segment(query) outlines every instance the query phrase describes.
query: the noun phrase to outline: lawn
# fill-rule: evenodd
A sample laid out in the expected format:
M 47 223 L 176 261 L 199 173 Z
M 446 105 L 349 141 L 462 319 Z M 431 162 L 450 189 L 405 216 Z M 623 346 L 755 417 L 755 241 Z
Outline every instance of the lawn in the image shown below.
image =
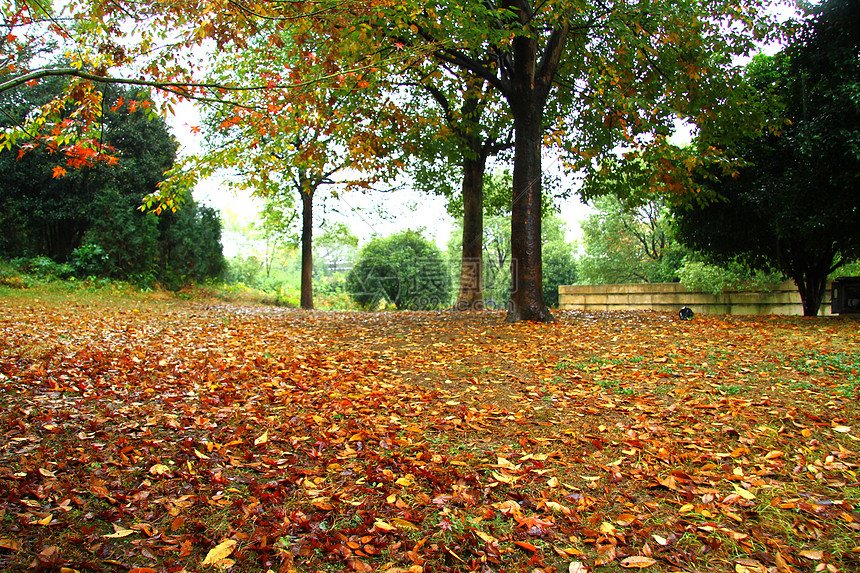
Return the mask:
M 310 312 L 163 295 L 5 291 L 0 302 L 0 559 L 1 571 L 194 572 L 528 572 L 679 571 L 726 572 L 857 571 L 860 567 L 860 407 L 860 321 L 842 318 L 698 316 L 689 322 L 668 314 L 556 312 L 556 324 L 506 324 L 500 312 Z

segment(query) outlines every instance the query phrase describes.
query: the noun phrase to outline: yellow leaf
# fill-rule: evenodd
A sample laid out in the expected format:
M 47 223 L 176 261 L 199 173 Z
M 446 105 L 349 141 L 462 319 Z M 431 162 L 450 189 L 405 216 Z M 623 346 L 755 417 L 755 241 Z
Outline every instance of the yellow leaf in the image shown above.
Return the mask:
M 383 531 L 388 532 L 396 531 L 396 527 L 382 520 L 377 519 L 374 523 L 374 527 Z
M 479 530 L 476 530 L 476 535 L 481 538 L 481 539 L 487 543 L 497 543 L 498 539 L 490 535 Z
M 153 475 L 164 475 L 170 473 L 170 468 L 163 464 L 156 464 L 149 468 L 149 472 Z
M 407 520 L 400 518 L 392 518 L 391 523 L 402 529 L 418 530 L 418 528 L 415 524 Z
M 103 535 L 104 538 L 122 538 L 126 537 L 135 533 L 134 530 L 127 529 L 117 524 L 113 524 L 114 532 L 115 533 Z
M 734 491 L 739 495 L 745 499 L 749 500 L 753 500 L 756 496 L 752 493 L 747 490 L 736 485 L 734 485 Z
M 608 522 L 602 522 L 599 528 L 600 533 L 614 535 L 616 531 L 616 529 L 614 525 Z
M 234 539 L 227 539 L 208 551 L 206 558 L 202 563 L 204 565 L 220 566 L 233 551 L 237 543 Z
M 620 563 L 621 566 L 627 568 L 646 568 L 651 566 L 657 563 L 657 561 L 651 558 L 642 556 L 631 556 L 622 560 Z
M 519 478 L 515 476 L 512 476 L 506 473 L 493 471 L 492 474 L 493 478 L 500 482 L 508 484 L 512 484 L 516 482 Z
M 267 443 L 268 441 L 268 430 L 265 430 L 263 434 L 258 437 L 254 440 L 254 444 L 255 446 Z

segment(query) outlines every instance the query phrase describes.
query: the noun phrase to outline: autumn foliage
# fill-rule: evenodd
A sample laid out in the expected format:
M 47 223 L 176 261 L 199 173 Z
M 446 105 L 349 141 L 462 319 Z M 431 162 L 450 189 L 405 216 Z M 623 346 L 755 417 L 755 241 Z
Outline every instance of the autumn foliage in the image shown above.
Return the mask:
M 860 563 L 858 495 L 858 330 L 856 320 L 833 319 L 697 317 L 688 323 L 666 314 L 557 312 L 557 324 L 506 324 L 501 313 L 394 312 L 386 313 L 307 312 L 160 297 L 82 298 L 10 295 L 0 300 L 0 563 L 2 571 L 297 571 L 428 572 L 461 571 L 736 571 L 740 572 L 855 571 Z

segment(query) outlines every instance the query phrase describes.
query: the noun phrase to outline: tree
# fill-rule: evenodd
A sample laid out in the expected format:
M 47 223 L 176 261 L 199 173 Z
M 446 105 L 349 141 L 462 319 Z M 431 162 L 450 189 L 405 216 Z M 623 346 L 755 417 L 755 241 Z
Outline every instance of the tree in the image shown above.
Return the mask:
M 424 108 L 424 121 L 416 123 L 421 128 L 415 136 L 420 140 L 412 145 L 413 155 L 417 160 L 412 172 L 418 188 L 432 193 L 445 195 L 457 207 L 448 211 L 463 220 L 458 297 L 453 306 L 454 310 L 476 310 L 484 308 L 483 277 L 483 257 L 484 185 L 487 162 L 493 156 L 512 147 L 509 116 L 485 80 L 476 78 L 468 72 L 458 72 L 449 66 L 436 64 L 437 69 L 418 73 L 420 80 L 410 83 L 414 88 L 416 98 L 429 95 L 429 100 L 436 104 L 439 121 L 434 121 L 435 114 Z M 455 191 L 452 181 L 459 177 L 459 189 Z M 459 167 L 458 173 L 450 168 L 455 165 Z
M 369 22 L 370 27 L 387 38 L 396 38 L 399 44 L 425 50 L 432 57 L 487 81 L 507 102 L 515 131 L 512 213 L 513 256 L 518 268 L 507 320 L 553 320 L 542 298 L 541 218 L 542 190 L 541 150 L 544 142 L 544 125 L 553 124 L 559 137 L 577 135 L 577 127 L 600 123 L 604 129 L 567 146 L 580 159 L 571 163 L 584 168 L 596 156 L 623 142 L 630 148 L 649 148 L 653 154 L 666 144 L 662 133 L 678 114 L 695 122 L 706 122 L 726 102 L 735 99 L 729 93 L 731 56 L 752 48 L 754 18 L 759 3 L 707 2 L 662 3 L 568 2 L 537 3 L 524 0 L 507 0 L 496 6 L 480 2 L 441 4 L 434 7 L 397 6 L 397 18 Z M 554 89 L 559 96 L 548 106 Z
M 44 255 L 65 262 L 83 245 L 96 245 L 108 258 L 101 271 L 108 276 L 149 283 L 159 280 L 177 286 L 178 277 L 197 280 L 220 274 L 220 226 L 214 214 L 191 203 L 186 215 L 167 218 L 141 212 L 139 208 L 145 195 L 153 193 L 174 161 L 177 144 L 170 135 L 163 120 L 150 118 L 149 113 L 138 104 L 149 96 L 141 91 L 106 86 L 101 98 L 105 105 L 100 121 L 103 144 L 118 160 L 112 165 L 99 161 L 71 171 L 64 177 L 55 177 L 56 159 L 44 148 L 33 149 L 26 153 L 0 150 L 0 175 L 4 183 L 0 195 L 0 221 L 11 231 L 3 234 L 2 249 L 7 256 L 27 256 Z M 15 122 L 54 97 L 62 88 L 63 78 L 52 78 L 11 94 L 0 94 L 8 105 L 9 122 Z M 177 245 L 187 243 L 191 252 L 183 258 L 168 254 L 177 252 Z
M 511 252 L 512 254 L 510 216 L 502 211 L 503 215 L 492 214 L 485 218 L 483 229 L 483 281 L 487 306 L 493 308 L 506 307 L 514 284 L 512 273 L 516 271 L 516 267 L 511 265 Z M 543 295 L 546 302 L 553 307 L 558 306 L 558 285 L 575 283 L 577 275 L 573 246 L 565 240 L 565 222 L 546 209 L 542 226 L 542 243 L 544 252 Z M 456 227 L 448 244 L 449 258 L 461 250 L 458 232 Z
M 748 52 L 769 33 L 760 16 L 764 0 L 617 2 L 503 0 L 499 5 L 477 0 L 431 4 L 415 1 L 382 3 L 363 0 L 323 0 L 314 3 L 312 12 L 304 2 L 235 3 L 211 4 L 130 2 L 105 3 L 88 0 L 72 4 L 86 23 L 96 22 L 82 37 L 91 41 L 91 61 L 110 67 L 119 61 L 137 66 L 146 75 L 173 80 L 156 84 L 171 93 L 220 101 L 239 93 L 352 82 L 398 62 L 402 71 L 425 59 L 443 63 L 483 80 L 506 102 L 514 128 L 514 183 L 512 195 L 512 230 L 514 254 L 519 270 L 507 320 L 553 320 L 542 298 L 541 217 L 542 189 L 541 148 L 548 139 L 566 150 L 570 169 L 593 169 L 593 159 L 625 145 L 627 155 L 650 155 L 665 186 L 683 194 L 689 172 L 722 157 L 722 150 L 705 140 L 693 156 L 669 156 L 666 137 L 678 117 L 700 125 L 734 113 L 737 97 L 733 59 Z M 277 69 L 266 48 L 255 53 L 259 82 L 191 83 L 197 67 L 153 48 L 166 39 L 188 48 L 211 38 L 221 51 L 246 45 L 251 37 L 260 38 L 262 46 L 283 46 L 285 33 L 294 39 L 298 48 L 312 46 L 317 72 Z M 134 32 L 114 40 L 123 24 Z M 90 82 L 104 76 L 73 74 Z M 753 124 L 749 121 L 738 121 L 740 127 Z M 126 26 L 134 18 L 139 27 Z
M 450 295 L 450 280 L 448 268 L 437 247 L 425 239 L 419 232 L 408 230 L 387 237 L 373 239 L 360 251 L 359 258 L 347 276 L 347 289 L 354 301 L 363 308 L 375 309 L 383 299 L 398 309 L 436 309 L 448 304 Z
M 704 182 L 720 195 L 721 201 L 676 210 L 681 239 L 708 254 L 717 262 L 739 258 L 754 268 L 775 267 L 794 280 L 799 290 L 805 316 L 817 316 L 829 274 L 860 256 L 860 227 L 857 223 L 860 205 L 860 152 L 856 146 L 860 136 L 860 63 L 856 55 L 860 41 L 860 6 L 855 2 L 830 1 L 815 10 L 797 38 L 783 52 L 773 57 L 759 56 L 748 68 L 750 83 L 758 89 L 778 93 L 784 103 L 781 116 L 788 120 L 781 130 L 743 141 L 737 148 L 738 155 L 748 163 L 734 178 L 715 176 Z
M 688 251 L 673 238 L 671 216 L 663 200 L 658 199 L 638 206 L 629 206 L 614 195 L 604 195 L 593 200 L 592 204 L 596 212 L 588 216 L 581 224 L 583 234 L 582 238 L 583 254 L 578 263 L 580 280 L 589 284 L 603 284 L 649 282 L 673 282 L 678 280 L 678 271 Z
M 287 194 L 296 194 L 301 202 L 301 283 L 300 306 L 304 309 L 313 309 L 313 253 L 314 201 L 320 189 L 367 189 L 373 184 L 390 178 L 402 164 L 386 137 L 392 130 L 391 126 L 403 118 L 391 104 L 387 96 L 370 88 L 370 83 L 361 79 L 359 87 L 355 81 L 346 81 L 338 87 L 309 86 L 299 92 L 287 90 L 250 91 L 240 98 L 241 107 L 211 107 L 205 124 L 211 140 L 205 156 L 193 159 L 190 168 L 208 171 L 221 168 L 233 168 L 240 187 L 250 188 L 254 194 L 287 206 L 292 201 L 284 201 Z M 280 80 L 281 74 L 301 68 L 306 74 L 323 73 L 317 66 L 314 53 L 287 38 L 275 46 L 265 46 L 272 65 L 279 65 L 283 69 L 270 71 Z M 218 82 L 249 82 L 260 73 L 254 49 L 262 49 L 257 40 L 238 62 L 231 56 L 218 58 L 211 75 Z

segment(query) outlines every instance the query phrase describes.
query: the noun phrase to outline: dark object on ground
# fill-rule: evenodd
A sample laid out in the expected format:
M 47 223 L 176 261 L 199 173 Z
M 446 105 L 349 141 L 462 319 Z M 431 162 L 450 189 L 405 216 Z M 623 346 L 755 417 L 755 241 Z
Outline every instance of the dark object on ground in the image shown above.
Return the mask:
M 687 307 L 682 307 L 679 312 L 679 318 L 682 320 L 692 320 L 694 313 L 691 309 Z

